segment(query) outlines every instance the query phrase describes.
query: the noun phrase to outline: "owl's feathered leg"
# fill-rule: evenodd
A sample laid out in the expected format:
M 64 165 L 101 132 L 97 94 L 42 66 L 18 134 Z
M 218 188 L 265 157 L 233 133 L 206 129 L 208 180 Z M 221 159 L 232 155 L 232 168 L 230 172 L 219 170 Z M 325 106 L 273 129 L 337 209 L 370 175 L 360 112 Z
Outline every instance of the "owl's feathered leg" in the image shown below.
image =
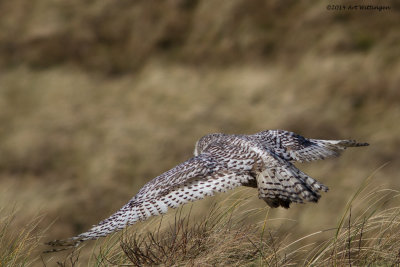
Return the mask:
M 254 179 L 249 179 L 248 181 L 240 183 L 243 185 L 241 186 L 244 186 L 253 188 L 257 188 L 257 182 L 255 176 Z
M 287 209 L 290 208 L 291 201 L 279 198 L 267 198 L 261 197 L 267 204 L 269 206 L 272 208 L 278 208 L 280 206 Z

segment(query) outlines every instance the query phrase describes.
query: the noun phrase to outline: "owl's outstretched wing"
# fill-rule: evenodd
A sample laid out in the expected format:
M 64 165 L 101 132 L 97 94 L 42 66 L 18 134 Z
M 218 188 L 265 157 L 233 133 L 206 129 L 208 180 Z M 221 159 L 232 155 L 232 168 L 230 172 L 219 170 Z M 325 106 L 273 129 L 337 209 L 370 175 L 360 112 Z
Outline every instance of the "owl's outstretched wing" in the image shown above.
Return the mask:
M 217 192 L 224 192 L 239 186 L 251 179 L 252 179 L 244 170 L 251 169 L 252 164 L 251 160 L 235 160 L 235 164 L 239 164 L 238 171 L 227 168 L 230 160 L 221 161 L 215 158 L 219 156 L 217 151 L 214 155 L 210 153 L 205 153 L 192 158 L 185 162 L 162 174 L 149 182 L 125 205 L 121 209 L 86 232 L 74 237 L 64 240 L 58 240 L 47 243 L 54 247 L 56 246 L 62 246 L 67 248 L 79 245 L 82 241 L 100 238 L 120 230 L 136 222 L 145 220 L 151 216 L 167 213 L 168 207 L 175 208 L 190 201 L 198 200 L 211 195 Z M 51 251 L 57 251 L 63 249 L 54 249 Z
M 267 130 L 255 134 L 251 136 L 263 144 L 264 147 L 280 157 L 288 161 L 310 161 L 324 159 L 330 157 L 335 157 L 340 155 L 340 152 L 348 147 L 368 146 L 368 143 L 358 143 L 354 140 L 328 140 L 308 139 L 292 132 L 281 130 Z

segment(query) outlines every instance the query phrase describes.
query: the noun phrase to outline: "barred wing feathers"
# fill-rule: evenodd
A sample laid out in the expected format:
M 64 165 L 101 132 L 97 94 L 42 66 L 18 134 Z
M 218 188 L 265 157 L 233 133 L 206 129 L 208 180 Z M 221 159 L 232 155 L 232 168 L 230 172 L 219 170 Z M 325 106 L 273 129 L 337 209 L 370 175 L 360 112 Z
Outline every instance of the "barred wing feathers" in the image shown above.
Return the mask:
M 354 140 L 328 140 L 308 139 L 292 132 L 281 130 L 268 130 L 252 135 L 252 136 L 262 143 L 264 147 L 284 159 L 290 161 L 297 161 L 301 162 L 306 161 L 311 161 L 324 159 L 330 157 L 336 157 L 340 155 L 341 151 L 349 147 L 369 146 L 369 143 L 358 143 Z
M 326 140 L 308 139 L 291 132 L 280 130 L 269 130 L 250 135 L 238 135 L 212 134 L 204 136 L 196 143 L 195 152 L 196 156 L 164 173 L 149 182 L 125 205 L 121 209 L 86 232 L 66 240 L 57 240 L 47 244 L 54 246 L 64 246 L 69 247 L 76 246 L 83 241 L 102 237 L 122 229 L 138 221 L 146 220 L 147 218 L 167 212 L 168 208 L 175 208 L 190 201 L 194 201 L 212 195 L 217 192 L 223 192 L 242 185 L 258 188 L 259 195 L 269 206 L 274 207 L 282 206 L 288 209 L 291 202 L 303 203 L 305 201 L 317 202 L 320 197 L 319 191 L 325 191 L 329 189 L 292 165 L 292 161 L 311 161 L 339 155 L 341 151 L 348 147 L 367 146 L 367 143 L 358 143 L 352 140 Z
M 208 153 L 204 153 L 187 161 L 164 173 L 149 182 L 125 205 L 121 209 L 86 232 L 74 237 L 64 240 L 58 240 L 47 243 L 49 245 L 67 247 L 62 249 L 55 249 L 51 251 L 63 250 L 69 247 L 78 246 L 81 242 L 105 236 L 122 229 L 136 222 L 145 220 L 152 216 L 162 214 L 167 212 L 168 208 L 175 208 L 190 201 L 199 200 L 218 192 L 224 192 L 239 186 L 253 178 L 243 171 L 228 170 L 226 167 L 230 164 L 229 159 L 222 163 L 217 163 L 213 155 Z M 243 160 L 241 167 L 247 164 L 247 160 Z M 245 169 L 252 168 L 249 164 Z

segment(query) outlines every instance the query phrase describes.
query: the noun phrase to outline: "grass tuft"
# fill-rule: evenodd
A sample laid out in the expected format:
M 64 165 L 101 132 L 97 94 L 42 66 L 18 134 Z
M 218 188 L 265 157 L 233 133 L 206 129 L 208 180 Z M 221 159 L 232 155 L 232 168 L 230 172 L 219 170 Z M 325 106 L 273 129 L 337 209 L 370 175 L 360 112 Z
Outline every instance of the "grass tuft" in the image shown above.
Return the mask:
M 244 200 L 239 200 L 227 208 L 216 204 L 205 217 L 196 218 L 190 211 L 185 213 L 182 208 L 177 210 L 171 223 L 167 224 L 162 217 L 154 220 L 143 226 L 142 231 L 137 228 L 125 230 L 117 243 L 115 238 L 111 245 L 104 247 L 97 257 L 99 266 L 115 265 L 144 266 L 160 265 L 165 266 L 218 266 L 222 265 L 237 266 L 325 266 L 329 265 L 340 266 L 363 266 L 371 264 L 375 265 L 396 266 L 400 263 L 400 206 L 396 205 L 400 196 L 399 192 L 387 189 L 381 190 L 367 190 L 370 176 L 360 187 L 350 199 L 343 215 L 338 216 L 338 222 L 337 227 L 323 230 L 312 233 L 294 240 L 289 240 L 289 233 L 284 233 L 277 231 L 269 225 L 268 211 L 263 221 L 249 224 L 247 219 L 258 214 L 260 210 L 241 211 L 248 203 Z M 315 242 L 314 236 L 322 236 L 322 242 Z
M 15 231 L 12 227 L 13 222 L 18 214 L 18 212 L 14 209 L 10 212 L 5 211 L 5 209 L 0 209 L 0 266 L 30 266 L 34 262 L 38 260 L 37 253 L 37 249 L 40 244 L 41 235 L 43 231 L 37 228 L 43 216 L 38 216 L 26 224 L 24 228 L 20 229 L 19 231 Z
M 372 175 L 363 182 L 350 199 L 343 212 L 337 216 L 337 227 L 325 229 L 297 238 L 292 237 L 290 231 L 278 231 L 272 222 L 277 220 L 269 216 L 269 208 L 249 209 L 249 198 L 241 198 L 238 192 L 218 204 L 214 204 L 207 215 L 194 215 L 190 205 L 183 206 L 172 213 L 142 222 L 119 233 L 98 241 L 92 252 L 88 266 L 217 266 L 368 266 L 398 266 L 400 262 L 400 211 L 399 200 L 400 192 L 392 189 L 369 189 Z M 33 252 L 38 246 L 40 238 L 37 227 L 40 217 L 30 223 L 20 232 L 9 232 L 9 227 L 17 213 L 13 212 L 0 220 L 0 266 L 32 266 L 40 261 Z M 79 256 L 85 248 L 80 247 L 64 257 L 58 253 L 46 261 L 42 258 L 42 264 L 46 266 L 52 261 L 59 266 L 83 266 Z M 264 220 L 251 218 L 259 218 L 260 212 L 265 214 Z
M 163 220 L 159 219 L 155 231 L 135 232 L 125 231 L 120 240 L 119 245 L 99 256 L 103 259 L 103 264 L 143 266 L 161 265 L 166 266 L 190 266 L 194 265 L 209 266 L 221 265 L 238 266 L 251 262 L 261 262 L 279 266 L 286 260 L 276 253 L 280 246 L 280 238 L 271 230 L 267 231 L 261 236 L 257 224 L 249 224 L 244 222 L 244 217 L 234 213 L 238 212 L 238 207 L 235 203 L 227 211 L 219 206 L 214 205 L 206 217 L 196 218 L 190 212 L 184 215 L 181 208 L 177 210 L 172 223 L 163 227 Z

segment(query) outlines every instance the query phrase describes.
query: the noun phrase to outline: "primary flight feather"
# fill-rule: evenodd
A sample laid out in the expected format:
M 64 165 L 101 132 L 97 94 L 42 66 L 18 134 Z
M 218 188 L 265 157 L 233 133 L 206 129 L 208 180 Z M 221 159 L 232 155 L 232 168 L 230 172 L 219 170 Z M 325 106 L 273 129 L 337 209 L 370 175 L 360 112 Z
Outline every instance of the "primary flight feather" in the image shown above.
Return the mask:
M 308 139 L 294 133 L 282 130 L 269 130 L 250 135 L 230 135 L 219 133 L 206 135 L 196 142 L 194 157 L 155 178 L 143 186 L 136 195 L 118 211 L 89 230 L 69 239 L 49 242 L 50 246 L 59 246 L 74 247 L 85 241 L 99 238 L 120 230 L 136 222 L 145 220 L 151 216 L 167 213 L 168 208 L 175 208 L 190 201 L 199 200 L 218 192 L 224 192 L 242 185 L 257 188 L 259 198 L 264 200 L 270 207 L 275 208 L 281 206 L 287 209 L 292 202 L 299 203 L 306 201 L 317 202 L 320 197 L 319 191 L 328 191 L 327 187 L 305 174 L 291 163 L 295 161 L 311 161 L 339 155 L 341 151 L 349 147 L 367 146 L 367 143 L 358 143 L 353 140 L 328 140 Z

